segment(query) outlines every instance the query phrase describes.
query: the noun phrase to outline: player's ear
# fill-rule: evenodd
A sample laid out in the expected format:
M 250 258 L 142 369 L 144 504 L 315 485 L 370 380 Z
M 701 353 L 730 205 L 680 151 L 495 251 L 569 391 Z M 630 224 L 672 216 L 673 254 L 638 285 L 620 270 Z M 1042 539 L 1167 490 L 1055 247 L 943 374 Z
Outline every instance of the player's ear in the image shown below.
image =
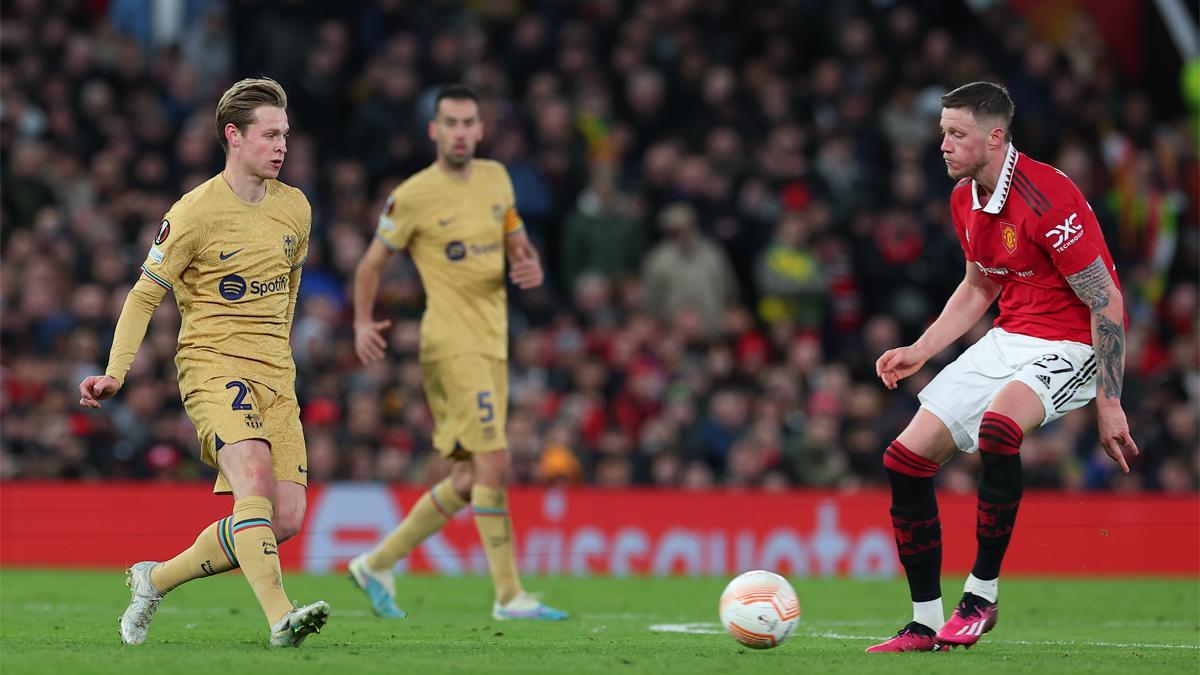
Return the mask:
M 227 123 L 223 130 L 228 146 L 233 147 L 240 144 L 242 135 L 240 130 L 234 123 Z M 237 143 L 234 142 L 236 138 Z
M 1006 142 L 1007 134 L 1006 130 L 1003 126 L 992 128 L 988 140 L 990 147 L 997 149 L 1003 148 Z
M 437 120 L 436 115 L 429 121 L 427 128 L 428 134 L 430 140 L 436 143 L 438 139 L 437 138 L 436 127 L 437 129 Z

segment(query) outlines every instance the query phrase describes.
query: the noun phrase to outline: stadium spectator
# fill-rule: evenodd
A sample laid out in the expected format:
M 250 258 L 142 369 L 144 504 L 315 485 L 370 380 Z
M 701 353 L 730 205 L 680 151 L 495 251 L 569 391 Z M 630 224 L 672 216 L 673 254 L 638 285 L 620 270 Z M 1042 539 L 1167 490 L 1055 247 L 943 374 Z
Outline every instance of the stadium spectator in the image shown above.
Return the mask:
M 670 323 L 684 313 L 694 313 L 706 335 L 714 334 L 724 313 L 737 299 L 738 289 L 731 262 L 723 249 L 698 229 L 696 210 L 688 203 L 680 202 L 666 206 L 658 217 L 658 224 L 666 237 L 647 252 L 642 274 L 646 305 L 659 320 Z

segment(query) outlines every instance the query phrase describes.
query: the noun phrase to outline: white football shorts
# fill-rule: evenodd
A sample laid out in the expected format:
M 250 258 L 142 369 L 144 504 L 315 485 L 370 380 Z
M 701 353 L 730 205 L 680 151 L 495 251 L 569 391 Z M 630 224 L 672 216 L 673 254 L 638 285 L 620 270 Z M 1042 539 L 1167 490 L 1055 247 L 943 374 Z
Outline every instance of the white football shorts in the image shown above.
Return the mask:
M 984 412 L 1003 387 L 1013 381 L 1024 382 L 1040 397 L 1045 410 L 1043 425 L 1087 404 L 1096 395 L 1096 363 L 1091 345 L 1068 341 L 1054 341 L 1008 332 L 1000 328 L 993 328 L 939 373 L 918 395 L 921 406 L 940 419 L 950 431 L 959 450 L 974 453 L 978 446 L 978 431 Z

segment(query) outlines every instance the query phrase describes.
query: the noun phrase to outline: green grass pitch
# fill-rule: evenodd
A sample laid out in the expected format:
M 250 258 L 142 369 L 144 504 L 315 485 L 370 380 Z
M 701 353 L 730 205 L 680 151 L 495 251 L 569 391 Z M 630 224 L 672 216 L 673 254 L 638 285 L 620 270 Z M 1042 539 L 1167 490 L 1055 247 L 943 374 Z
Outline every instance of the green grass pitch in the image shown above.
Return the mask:
M 530 579 L 527 585 L 574 616 L 558 624 L 497 622 L 490 618 L 490 582 L 485 578 L 408 577 L 399 579 L 400 605 L 411 613 L 406 621 L 383 621 L 370 614 L 363 599 L 344 577 L 291 575 L 285 581 L 291 598 L 306 601 L 326 599 L 334 609 L 329 625 L 298 650 L 268 650 L 265 621 L 241 576 L 227 575 L 182 586 L 163 601 L 145 645 L 125 648 L 119 641 L 116 618 L 129 600 L 120 572 L 59 572 L 0 569 L 0 669 L 5 673 L 329 673 L 688 673 L 965 673 L 1059 673 L 1200 672 L 1200 587 L 1195 580 L 1115 580 L 1011 579 L 1002 581 L 1000 623 L 976 648 L 944 654 L 864 655 L 862 649 L 907 621 L 909 604 L 903 581 L 796 580 L 804 614 L 796 634 L 783 646 L 762 652 L 743 648 L 720 631 L 715 606 L 726 579 Z M 961 579 L 946 580 L 946 595 L 956 598 Z

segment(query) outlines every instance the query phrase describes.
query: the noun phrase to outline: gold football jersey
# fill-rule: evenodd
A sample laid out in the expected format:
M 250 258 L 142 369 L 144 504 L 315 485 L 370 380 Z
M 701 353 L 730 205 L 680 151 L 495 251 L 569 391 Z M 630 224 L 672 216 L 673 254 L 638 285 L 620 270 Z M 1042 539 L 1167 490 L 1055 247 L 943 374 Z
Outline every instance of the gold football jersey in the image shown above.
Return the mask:
M 256 381 L 282 392 L 295 389 L 295 367 L 290 348 L 290 317 L 288 313 L 290 283 L 299 283 L 299 270 L 306 261 L 311 222 L 311 209 L 302 191 L 274 180 L 268 181 L 267 195 L 256 205 L 241 200 L 219 173 L 180 199 L 166 215 L 141 270 L 147 279 L 173 292 L 182 318 L 175 361 L 178 370 L 181 392 L 213 377 L 234 376 Z
M 420 361 L 428 362 L 464 354 L 481 354 L 504 360 L 507 356 L 507 303 L 504 273 L 505 235 L 523 227 L 515 208 L 514 191 L 507 171 L 498 161 L 475 159 L 469 180 L 457 180 L 433 164 L 412 176 L 391 193 L 378 222 L 377 237 L 392 250 L 408 249 L 421 276 L 427 299 L 420 332 Z

